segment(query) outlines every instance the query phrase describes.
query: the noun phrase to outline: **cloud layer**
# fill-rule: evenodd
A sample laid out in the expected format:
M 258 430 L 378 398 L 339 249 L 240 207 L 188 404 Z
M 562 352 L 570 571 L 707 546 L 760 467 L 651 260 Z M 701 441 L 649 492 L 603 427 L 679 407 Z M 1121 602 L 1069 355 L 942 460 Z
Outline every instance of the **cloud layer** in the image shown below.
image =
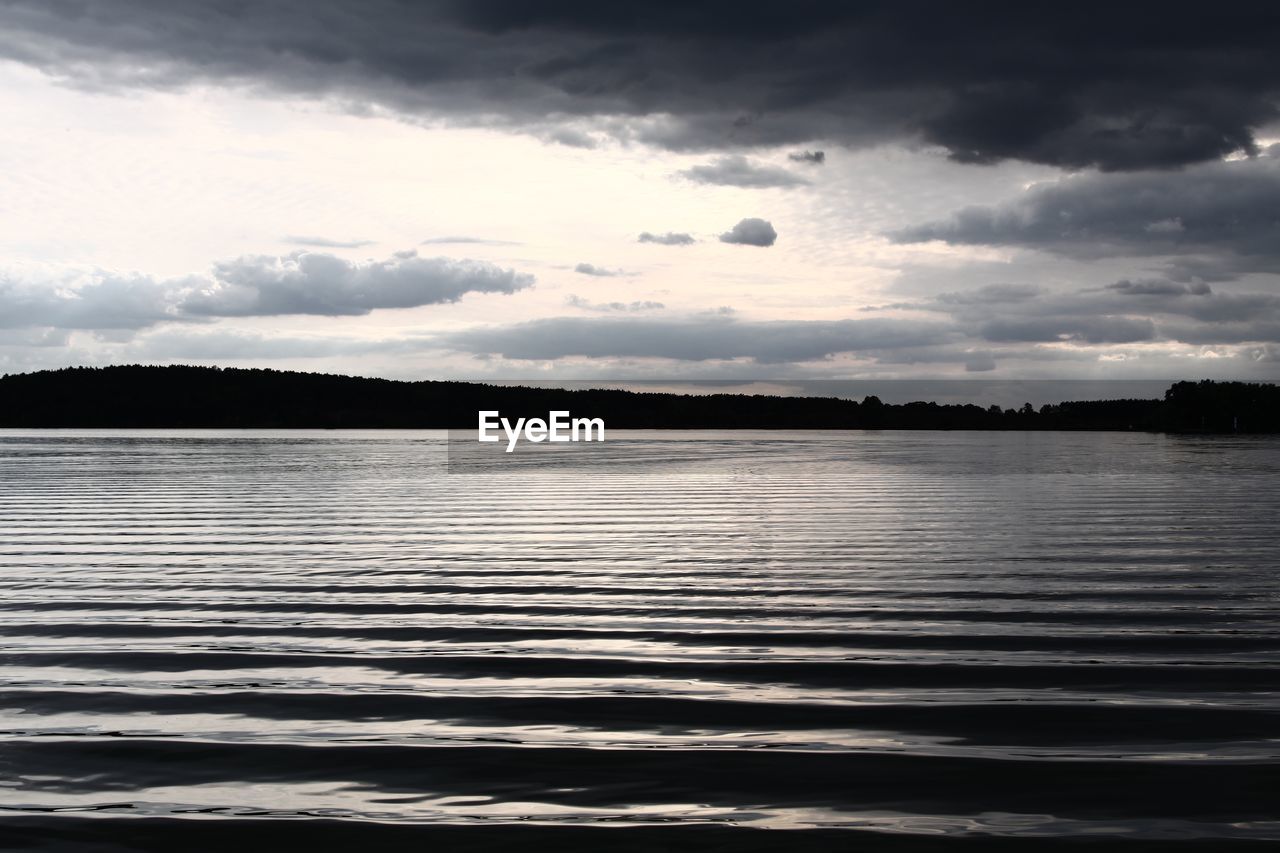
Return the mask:
M 1121 175 L 1083 174 L 1032 187 L 1020 197 L 1000 205 L 967 207 L 946 219 L 899 230 L 890 236 L 901 243 L 941 240 L 954 245 L 988 245 L 1035 249 L 1084 260 L 1108 257 L 1169 258 L 1169 272 L 1176 277 L 1227 280 L 1249 272 L 1280 273 L 1280 145 L 1257 157 L 1201 165 L 1176 173 L 1156 172 Z
M 287 315 L 354 316 L 385 308 L 406 308 L 454 302 L 471 293 L 511 294 L 534 284 L 533 276 L 477 261 L 419 257 L 410 250 L 381 261 L 352 262 L 326 253 L 300 251 L 284 256 L 249 256 L 215 264 L 211 275 L 162 280 L 140 275 L 124 276 L 102 273 L 83 274 L 61 282 L 34 282 L 0 278 L 0 326 L 100 330 L 137 330 L 168 321 L 191 322 L 216 318 Z
M 955 334 L 936 322 L 888 319 L 821 321 L 739 321 L 719 316 L 665 320 L 658 319 L 561 317 L 540 319 L 510 326 L 471 329 L 441 336 L 436 342 L 453 349 L 479 354 L 497 354 L 510 359 L 545 360 L 576 356 L 596 358 L 659 358 L 698 361 L 748 358 L 759 363 L 781 363 L 823 359 L 839 353 L 935 344 L 952 340 Z
M 598 133 L 682 151 L 793 144 L 824 139 L 855 146 L 902 140 L 941 146 L 956 161 L 986 163 L 1012 158 L 1064 167 L 1115 170 L 1169 168 L 1253 149 L 1255 130 L 1277 118 L 1280 65 L 1273 60 L 1277 23 L 1273 4 L 1243 1 L 1218 14 L 1190 5 L 1081 2 L 1055 5 L 997 2 L 974 9 L 962 4 L 801 0 L 786 4 L 707 2 L 608 3 L 583 0 L 531 3 L 514 0 L 443 0 L 411 4 L 390 0 L 275 0 L 231 5 L 182 0 L 12 0 L 0 6 L 0 54 L 87 87 L 174 87 L 215 83 L 337 99 L 357 110 L 390 110 L 409 117 L 521 128 L 544 138 L 589 146 Z
M 300 314 L 335 316 L 362 315 L 376 309 L 413 307 L 454 302 L 471 292 L 509 294 L 533 284 L 533 277 L 481 262 L 419 257 L 409 250 L 384 261 L 354 263 L 328 254 L 297 252 L 285 257 L 251 256 L 215 265 L 213 280 L 181 300 L 180 310 L 190 315 L 231 317 Z
M 428 366 L 587 359 L 716 370 L 720 361 L 833 369 L 938 363 L 975 372 L 1067 360 L 1099 373 L 1246 356 L 1274 365 L 1280 336 L 1280 148 L 1259 149 L 1280 124 L 1280 65 L 1272 57 L 1280 20 L 1270 5 L 1246 2 L 1218 15 L 1154 4 L 961 4 L 800 0 L 789 4 L 476 0 L 271 0 L 217 3 L 183 0 L 7 0 L 0 2 L 0 56 L 47 72 L 8 65 L 15 113 L 10 207 L 37 211 L 43 198 L 62 206 L 6 239 L 15 272 L 0 279 L 0 358 L 49 359 L 52 346 L 100 354 L 226 353 L 266 359 L 420 353 Z M 407 253 L 352 262 L 368 241 L 493 247 L 513 244 L 525 240 L 518 264 L 578 282 L 587 299 L 551 289 L 429 316 L 403 339 L 390 323 L 240 322 L 286 315 L 347 318 L 528 290 L 533 276 L 491 264 Z M 173 247 L 131 240 L 122 227 L 165 195 L 202 201 L 203 220 L 174 220 Z M 306 251 L 243 255 L 181 279 L 67 266 L 96 262 L 185 270 L 272 239 Z M 93 94 L 188 90 L 183 98 L 95 98 Z M 333 117 L 331 109 L 410 123 L 405 127 Z M 803 187 L 747 206 L 741 192 Z M 75 140 L 50 138 L 71 123 Z
M 950 316 L 956 332 L 965 339 L 1000 344 L 1015 343 L 1091 345 L 1160 342 L 1194 345 L 1274 344 L 1280 341 L 1280 294 L 1250 292 L 1218 293 L 1205 283 L 1179 283 L 1162 279 L 1126 280 L 1061 293 L 1031 286 L 991 285 L 967 291 L 946 293 L 930 299 L 890 306 Z

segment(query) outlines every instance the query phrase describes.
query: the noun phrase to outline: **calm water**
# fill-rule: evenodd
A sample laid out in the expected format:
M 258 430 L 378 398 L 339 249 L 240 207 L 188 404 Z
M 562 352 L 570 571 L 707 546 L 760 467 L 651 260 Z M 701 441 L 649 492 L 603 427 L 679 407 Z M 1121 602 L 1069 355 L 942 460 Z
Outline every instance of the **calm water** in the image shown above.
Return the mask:
M 654 837 L 793 847 L 810 839 L 968 844 L 974 837 L 1139 839 L 1186 846 L 1280 841 L 1280 440 L 1107 434 L 859 433 L 610 433 L 606 464 L 546 467 L 529 463 L 466 474 L 445 474 L 443 434 L 412 432 L 0 432 L 0 843 L 54 849 L 106 840 L 139 846 L 318 828 L 352 840 L 442 832 L 462 841 L 571 837 L 602 849 Z

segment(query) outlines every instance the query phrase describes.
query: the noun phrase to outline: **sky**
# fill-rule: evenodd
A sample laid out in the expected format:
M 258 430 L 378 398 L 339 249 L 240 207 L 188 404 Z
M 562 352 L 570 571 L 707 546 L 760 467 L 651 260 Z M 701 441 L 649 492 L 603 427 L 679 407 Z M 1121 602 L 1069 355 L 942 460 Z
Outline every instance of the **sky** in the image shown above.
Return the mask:
M 0 0 L 0 372 L 128 363 L 256 366 L 403 378 L 710 379 L 1280 379 L 1280 10 L 1270 3 L 1234 3 L 1228 15 L 1170 3 L 662 2 L 319 0 Z

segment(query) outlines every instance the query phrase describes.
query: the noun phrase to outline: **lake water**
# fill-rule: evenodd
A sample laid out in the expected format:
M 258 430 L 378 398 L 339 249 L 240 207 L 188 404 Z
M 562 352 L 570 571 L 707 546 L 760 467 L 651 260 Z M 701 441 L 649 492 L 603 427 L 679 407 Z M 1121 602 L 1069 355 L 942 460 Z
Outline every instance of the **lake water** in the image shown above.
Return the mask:
M 446 474 L 443 433 L 339 431 L 6 431 L 0 434 L 0 834 L 4 849 L 198 849 L 272 837 L 355 844 L 437 838 L 449 849 L 526 849 L 540 841 L 585 849 L 712 849 L 841 849 L 840 844 L 1023 845 L 1147 839 L 1157 849 L 1254 847 L 1280 840 L 1280 439 L 1101 433 L 610 433 L 604 465 L 523 464 Z

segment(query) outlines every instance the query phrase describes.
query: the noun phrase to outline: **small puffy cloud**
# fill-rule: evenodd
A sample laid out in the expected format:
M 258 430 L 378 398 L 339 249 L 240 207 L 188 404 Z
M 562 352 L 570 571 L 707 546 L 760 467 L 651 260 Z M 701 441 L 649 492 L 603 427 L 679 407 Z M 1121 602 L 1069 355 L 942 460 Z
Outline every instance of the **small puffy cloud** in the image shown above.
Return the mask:
M 794 162 L 802 163 L 810 165 L 821 165 L 825 164 L 825 152 L 820 150 L 814 151 L 805 150 L 788 154 L 788 159 Z
M 741 155 L 731 155 L 719 158 L 708 164 L 698 165 L 677 173 L 682 177 L 698 183 L 746 188 L 781 188 L 807 185 L 810 181 L 777 167 L 758 164 Z
M 642 232 L 639 236 L 637 241 L 641 243 L 650 243 L 671 246 L 683 246 L 692 244 L 697 241 L 689 234 L 680 232 L 667 232 L 662 234 L 658 234 L 649 232 Z
M 665 304 L 660 302 L 647 300 L 634 301 L 627 303 L 615 301 L 602 303 L 590 301 L 572 293 L 566 299 L 566 304 L 578 308 L 589 311 L 605 313 L 616 312 L 628 312 L 632 313 L 665 309 Z
M 215 265 L 214 280 L 190 293 L 180 306 L 185 313 L 200 316 L 265 316 L 300 314 L 336 316 L 361 315 L 380 308 L 405 308 L 454 302 L 471 292 L 510 294 L 533 285 L 534 277 L 480 261 L 458 261 L 445 258 L 420 258 L 413 251 L 399 253 L 385 261 L 351 262 L 328 254 L 297 252 L 284 257 L 248 256 Z
M 725 243 L 763 247 L 773 246 L 777 238 L 777 233 L 771 223 L 759 218 L 745 218 L 738 223 L 730 230 L 719 235 L 719 240 Z
M 618 270 L 613 270 L 597 266 L 592 263 L 578 263 L 574 268 L 575 273 L 598 277 L 613 277 L 623 274 Z

